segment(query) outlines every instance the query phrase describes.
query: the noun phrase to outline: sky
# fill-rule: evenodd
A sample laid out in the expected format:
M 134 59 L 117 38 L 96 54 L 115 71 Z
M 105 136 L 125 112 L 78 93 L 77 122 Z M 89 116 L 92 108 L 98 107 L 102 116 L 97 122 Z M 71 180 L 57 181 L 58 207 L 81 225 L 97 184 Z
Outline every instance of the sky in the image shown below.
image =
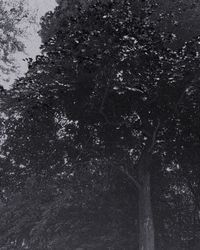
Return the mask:
M 9 75 L 9 82 L 4 82 L 2 83 L 5 88 L 9 88 L 16 78 L 23 75 L 27 70 L 27 63 L 22 59 L 29 57 L 36 58 L 34 57 L 40 53 L 40 49 L 39 48 L 41 44 L 41 40 L 38 34 L 36 33 L 38 32 L 40 28 L 39 24 L 41 16 L 42 16 L 47 12 L 53 10 L 56 6 L 56 1 L 54 0 L 23 0 L 26 1 L 27 5 L 28 8 L 31 12 L 36 13 L 36 19 L 37 25 L 30 25 L 28 29 L 26 31 L 26 36 L 21 40 L 24 42 L 26 49 L 25 47 L 25 52 L 16 53 L 14 56 L 16 63 L 19 67 L 19 68 L 18 72 Z M 7 1 L 12 1 L 10 0 L 4 0 Z
M 52 10 L 56 7 L 56 3 L 55 0 L 26 0 L 29 6 L 30 10 L 37 11 L 37 23 L 39 24 L 41 16 L 42 16 L 48 11 Z M 27 48 L 29 54 L 35 56 L 39 51 L 39 47 L 41 42 L 40 38 L 37 33 L 40 27 L 38 25 L 38 29 L 34 30 L 33 34 L 30 35 L 29 39 L 28 39 L 25 41 Z

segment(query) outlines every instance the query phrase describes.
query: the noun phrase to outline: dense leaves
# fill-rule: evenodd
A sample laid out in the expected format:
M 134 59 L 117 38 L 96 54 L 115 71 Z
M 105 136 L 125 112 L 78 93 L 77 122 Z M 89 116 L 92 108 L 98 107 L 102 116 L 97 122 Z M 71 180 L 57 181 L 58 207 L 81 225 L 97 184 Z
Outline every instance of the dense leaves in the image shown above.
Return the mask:
M 150 2 L 137 4 L 131 1 L 106 1 L 83 4 L 81 0 L 60 5 L 53 13 L 49 13 L 43 18 L 41 34 L 43 40 L 42 53 L 35 61 L 29 60 L 29 69 L 25 77 L 16 81 L 3 104 L 3 109 L 6 114 L 2 119 L 2 129 L 6 136 L 2 149 L 2 183 L 1 188 L 2 198 L 5 202 L 2 208 L 1 244 L 9 249 L 84 249 L 138 249 L 138 184 L 140 186 L 141 168 L 148 160 L 148 171 L 151 175 L 152 192 L 151 197 L 154 212 L 156 245 L 158 249 L 193 249 L 198 242 L 199 222 L 199 172 L 198 168 L 199 158 L 199 89 L 200 39 L 197 35 L 189 41 L 185 41 L 181 47 L 174 46 L 174 33 L 160 31 L 163 23 L 155 18 L 157 9 Z M 17 188 L 17 194 L 10 195 Z M 29 213 L 34 206 L 34 214 Z

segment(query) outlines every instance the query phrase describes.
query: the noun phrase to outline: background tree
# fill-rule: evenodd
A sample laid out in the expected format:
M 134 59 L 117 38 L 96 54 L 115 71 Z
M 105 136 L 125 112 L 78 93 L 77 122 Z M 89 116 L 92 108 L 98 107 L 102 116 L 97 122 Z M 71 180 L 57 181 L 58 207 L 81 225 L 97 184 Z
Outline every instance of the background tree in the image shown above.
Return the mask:
M 25 1 L 23 0 L 12 1 L 0 0 L 0 8 L 1 12 L 0 17 L 0 58 L 1 62 L 0 65 L 1 77 L 1 81 L 8 81 L 8 74 L 18 69 L 18 66 L 16 65 L 14 55 L 18 52 L 22 52 L 24 49 L 24 45 L 21 38 L 25 35 L 25 31 L 27 27 L 27 19 L 29 24 L 34 23 L 34 15 L 29 11 Z

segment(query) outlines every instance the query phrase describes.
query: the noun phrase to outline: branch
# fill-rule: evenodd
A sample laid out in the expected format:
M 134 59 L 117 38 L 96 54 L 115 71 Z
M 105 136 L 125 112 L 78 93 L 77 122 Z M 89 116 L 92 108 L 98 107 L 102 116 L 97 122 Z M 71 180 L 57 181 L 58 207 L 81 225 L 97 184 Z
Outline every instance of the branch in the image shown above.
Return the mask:
M 158 119 L 156 128 L 155 129 L 153 133 L 151 145 L 148 151 L 149 152 L 151 152 L 154 146 L 155 146 L 157 134 L 158 134 L 158 131 L 160 127 L 160 120 Z
M 119 167 L 119 170 L 125 175 L 127 175 L 125 176 L 129 178 L 128 179 L 132 181 L 138 190 L 142 189 L 141 188 L 141 185 L 140 184 L 133 176 L 129 174 L 127 170 L 126 171 L 123 167 Z

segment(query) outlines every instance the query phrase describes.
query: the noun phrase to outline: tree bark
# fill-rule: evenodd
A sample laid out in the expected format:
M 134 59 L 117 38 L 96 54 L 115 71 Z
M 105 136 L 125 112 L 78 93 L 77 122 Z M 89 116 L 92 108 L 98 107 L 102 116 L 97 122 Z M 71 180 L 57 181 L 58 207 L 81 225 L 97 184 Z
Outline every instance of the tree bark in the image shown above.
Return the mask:
M 140 186 L 141 184 L 139 191 L 139 207 L 138 205 L 139 213 L 139 250 L 155 250 L 154 228 L 152 208 L 151 195 L 150 170 L 149 168 L 150 160 L 147 156 L 146 156 L 139 169 L 139 176 Z

